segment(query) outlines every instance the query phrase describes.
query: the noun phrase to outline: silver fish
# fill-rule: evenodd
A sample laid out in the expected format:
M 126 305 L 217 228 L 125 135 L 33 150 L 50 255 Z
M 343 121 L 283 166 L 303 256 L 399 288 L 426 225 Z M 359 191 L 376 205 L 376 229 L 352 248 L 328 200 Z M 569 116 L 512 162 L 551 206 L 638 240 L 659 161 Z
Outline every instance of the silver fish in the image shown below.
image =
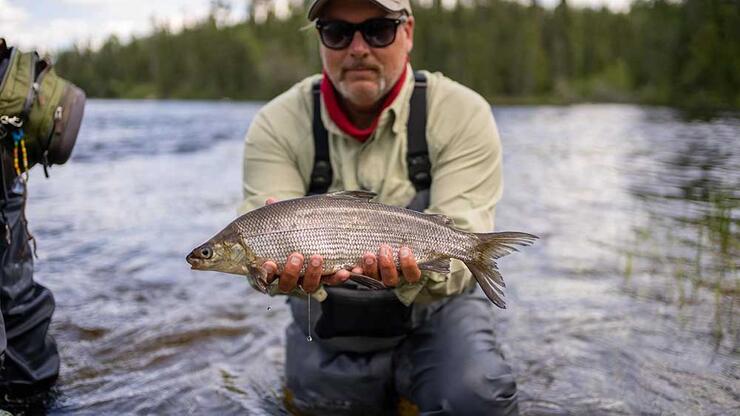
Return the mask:
M 277 202 L 254 210 L 236 219 L 210 240 L 194 249 L 186 259 L 195 270 L 210 270 L 247 276 L 264 293 L 267 289 L 266 275 L 261 266 L 267 260 L 276 261 L 280 273 L 288 256 L 294 252 L 307 254 L 301 273 L 305 272 L 309 255 L 316 253 L 324 257 L 324 274 L 332 274 L 342 269 L 350 270 L 360 262 L 365 252 L 374 252 L 383 244 L 391 245 L 398 269 L 397 252 L 404 245 L 413 251 L 420 269 L 449 274 L 450 259 L 455 258 L 464 262 L 490 300 L 499 307 L 505 308 L 502 289 L 505 285 L 495 260 L 517 250 L 514 245 L 529 246 L 539 237 L 519 232 L 473 233 L 454 228 L 452 220 L 444 215 L 423 213 L 370 201 L 377 195 L 363 191 L 343 191 L 329 194 L 305 197 Z M 383 287 L 381 283 L 368 277 L 354 275 L 361 283 Z

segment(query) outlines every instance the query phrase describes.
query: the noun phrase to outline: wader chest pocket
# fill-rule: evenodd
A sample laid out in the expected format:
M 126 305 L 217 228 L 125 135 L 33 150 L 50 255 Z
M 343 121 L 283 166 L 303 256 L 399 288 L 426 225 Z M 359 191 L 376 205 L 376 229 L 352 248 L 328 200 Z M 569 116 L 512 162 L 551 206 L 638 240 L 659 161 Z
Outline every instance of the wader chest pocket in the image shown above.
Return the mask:
M 376 290 L 372 291 L 338 287 L 327 288 L 328 296 L 321 304 L 322 314 L 315 327 L 315 331 L 318 336 L 325 339 L 344 336 L 389 337 L 404 335 L 412 329 L 411 308 L 401 303 L 392 290 Z

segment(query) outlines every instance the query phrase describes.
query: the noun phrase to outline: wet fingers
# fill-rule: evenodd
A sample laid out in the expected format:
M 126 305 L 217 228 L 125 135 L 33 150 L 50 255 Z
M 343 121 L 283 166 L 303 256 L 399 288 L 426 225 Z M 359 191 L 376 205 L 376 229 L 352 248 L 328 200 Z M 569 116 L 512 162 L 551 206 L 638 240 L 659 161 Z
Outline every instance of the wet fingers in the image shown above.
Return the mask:
M 265 280 L 267 284 L 271 284 L 276 278 L 277 266 L 275 262 L 271 261 L 267 261 L 263 263 L 262 267 L 265 272 Z
M 368 252 L 363 255 L 362 262 L 362 269 L 360 273 L 377 280 L 380 280 L 379 275 L 377 257 L 372 253 Z
M 421 276 L 421 272 L 419 268 L 416 260 L 410 248 L 406 247 L 402 247 L 399 251 L 399 261 L 401 270 L 405 280 L 410 283 L 414 283 L 418 282 Z
M 350 271 L 342 269 L 334 274 L 323 278 L 323 282 L 328 285 L 339 285 L 345 282 L 349 279 L 350 275 Z
M 312 293 L 318 289 L 322 274 L 323 270 L 323 258 L 319 255 L 313 255 L 310 259 L 303 279 L 302 286 L 303 290 L 308 293 Z
M 387 245 L 381 246 L 378 258 L 379 271 L 383 282 L 386 286 L 391 287 L 397 286 L 399 281 L 398 274 L 395 263 L 393 259 L 393 255 L 391 247 Z
M 278 286 L 281 291 L 286 293 L 292 291 L 296 286 L 299 274 L 302 268 L 304 259 L 300 253 L 294 253 L 289 256 L 279 280 Z

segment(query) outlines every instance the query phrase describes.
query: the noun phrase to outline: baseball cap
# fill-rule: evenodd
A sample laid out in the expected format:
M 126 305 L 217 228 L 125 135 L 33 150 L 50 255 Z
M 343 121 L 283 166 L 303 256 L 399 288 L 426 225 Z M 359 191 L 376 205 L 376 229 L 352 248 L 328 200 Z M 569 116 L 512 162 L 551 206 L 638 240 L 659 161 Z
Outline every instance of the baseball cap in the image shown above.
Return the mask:
M 408 0 L 369 0 L 385 10 L 389 12 L 396 12 L 405 11 L 410 15 L 412 15 L 410 1 Z M 311 21 L 315 20 L 319 15 L 324 6 L 330 1 L 328 0 L 313 0 L 309 9 L 308 18 Z

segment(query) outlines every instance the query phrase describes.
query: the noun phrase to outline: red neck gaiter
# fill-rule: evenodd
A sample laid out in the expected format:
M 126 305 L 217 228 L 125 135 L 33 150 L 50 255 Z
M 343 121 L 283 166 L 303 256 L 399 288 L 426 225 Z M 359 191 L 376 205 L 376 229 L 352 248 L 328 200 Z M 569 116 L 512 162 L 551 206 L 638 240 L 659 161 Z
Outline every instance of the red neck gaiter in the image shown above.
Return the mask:
M 329 115 L 333 122 L 345 133 L 363 143 L 375 130 L 379 121 L 380 115 L 384 109 L 391 105 L 400 92 L 406 79 L 406 73 L 407 69 L 406 65 L 399 79 L 387 95 L 378 113 L 372 123 L 368 128 L 364 129 L 359 128 L 351 122 L 339 104 L 337 97 L 337 93 L 332 83 L 324 71 L 320 89 Z

